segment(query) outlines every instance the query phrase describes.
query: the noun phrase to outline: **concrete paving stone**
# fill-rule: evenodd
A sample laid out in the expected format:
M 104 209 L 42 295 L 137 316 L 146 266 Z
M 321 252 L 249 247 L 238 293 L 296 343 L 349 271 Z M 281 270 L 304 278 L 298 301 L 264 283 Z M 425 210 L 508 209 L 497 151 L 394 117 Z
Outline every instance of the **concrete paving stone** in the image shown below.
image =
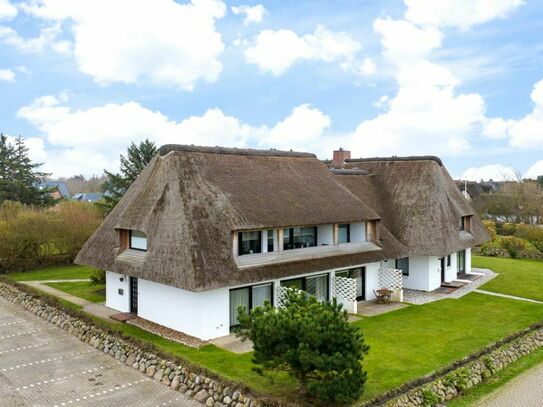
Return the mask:
M 510 382 L 493 393 L 486 397 L 477 404 L 478 407 L 509 407 L 513 406 L 532 407 L 539 407 L 543 406 L 543 365 L 542 363 L 514 379 Z
M 185 406 L 196 407 L 202 404 L 153 380 L 82 342 L 66 332 L 0 297 L 0 378 L 0 407 L 37 406 L 96 406 L 100 407 L 123 406 Z

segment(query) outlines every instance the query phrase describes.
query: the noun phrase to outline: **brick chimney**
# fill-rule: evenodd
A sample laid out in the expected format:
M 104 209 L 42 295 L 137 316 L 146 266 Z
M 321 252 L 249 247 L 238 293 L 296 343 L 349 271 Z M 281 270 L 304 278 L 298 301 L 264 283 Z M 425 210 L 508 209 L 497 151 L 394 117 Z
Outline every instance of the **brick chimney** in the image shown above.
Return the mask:
M 351 152 L 344 149 L 340 147 L 339 150 L 335 150 L 333 153 L 332 168 L 343 168 L 344 166 L 345 160 L 350 159 L 351 157 Z

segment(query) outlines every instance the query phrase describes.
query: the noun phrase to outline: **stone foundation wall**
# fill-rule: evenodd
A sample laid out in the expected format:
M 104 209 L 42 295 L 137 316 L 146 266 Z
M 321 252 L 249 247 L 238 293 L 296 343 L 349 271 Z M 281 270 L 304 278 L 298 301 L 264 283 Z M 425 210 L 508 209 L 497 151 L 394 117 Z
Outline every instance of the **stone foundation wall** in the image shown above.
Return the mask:
M 516 339 L 500 348 L 490 352 L 486 355 L 479 358 L 417 389 L 411 391 L 385 404 L 386 407 L 405 407 L 428 406 L 437 406 L 459 395 L 465 390 L 474 386 L 498 372 L 516 360 L 537 350 L 543 346 L 543 327 Z
M 191 369 L 161 358 L 79 319 L 60 309 L 48 304 L 38 297 L 23 292 L 14 287 L 0 282 L 0 296 L 5 298 L 73 335 L 82 341 L 107 354 L 123 363 L 136 369 L 169 387 L 195 399 L 209 407 L 263 407 L 270 404 L 243 394 L 240 389 L 233 385 L 195 373 Z

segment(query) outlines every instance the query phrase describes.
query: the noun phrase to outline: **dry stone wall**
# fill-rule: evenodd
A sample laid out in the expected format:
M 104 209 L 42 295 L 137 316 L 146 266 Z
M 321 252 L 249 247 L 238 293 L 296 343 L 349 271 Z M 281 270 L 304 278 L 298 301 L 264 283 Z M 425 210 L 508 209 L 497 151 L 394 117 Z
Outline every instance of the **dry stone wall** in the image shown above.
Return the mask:
M 500 348 L 490 352 L 486 355 L 479 358 L 417 389 L 411 391 L 385 404 L 386 407 L 406 407 L 429 406 L 439 406 L 456 397 L 466 390 L 480 383 L 489 377 L 495 374 L 516 360 L 543 347 L 543 327 L 536 330 L 514 340 Z
M 5 298 L 73 335 L 82 341 L 107 354 L 171 388 L 193 398 L 209 407 L 263 407 L 269 404 L 243 394 L 237 387 L 192 371 L 188 368 L 162 358 L 123 340 L 79 319 L 60 309 L 46 303 L 38 297 L 23 292 L 7 284 L 0 283 L 0 296 Z

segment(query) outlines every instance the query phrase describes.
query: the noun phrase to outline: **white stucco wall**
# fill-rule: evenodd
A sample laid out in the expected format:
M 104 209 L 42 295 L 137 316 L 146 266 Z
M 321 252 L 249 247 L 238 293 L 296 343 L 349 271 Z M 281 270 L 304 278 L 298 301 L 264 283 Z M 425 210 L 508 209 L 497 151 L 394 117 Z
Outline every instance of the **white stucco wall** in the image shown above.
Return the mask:
M 456 279 L 457 277 L 457 253 L 455 252 L 451 254 L 451 263 L 450 267 L 446 267 L 446 282 L 450 282 Z
M 441 284 L 440 259 L 435 256 L 419 256 L 415 255 L 409 257 L 409 276 L 403 276 L 403 284 L 404 288 L 426 291 L 431 291 L 438 288 Z
M 145 280 L 139 278 L 138 285 L 139 296 L 138 311 L 139 316 L 162 325 L 188 334 L 204 340 L 229 335 L 229 290 L 225 288 L 197 293 Z
M 130 312 L 130 302 L 129 281 L 129 277 L 114 272 L 106 271 L 106 301 L 105 306 L 117 310 L 120 312 Z M 122 291 L 122 296 L 119 292 L 120 288 Z M 121 278 L 124 280 L 121 282 Z
M 381 264 L 378 262 L 372 263 L 365 265 L 366 269 L 366 275 L 365 300 L 374 300 L 376 297 L 373 291 L 379 289 L 378 284 L 378 275 Z
M 471 273 L 472 268 L 471 263 L 471 248 L 467 248 L 466 251 L 466 273 Z
M 427 291 L 433 291 L 441 286 L 441 259 L 436 256 L 429 256 L 428 284 L 428 288 Z
M 366 226 L 365 222 L 358 222 L 356 223 L 351 223 L 350 226 L 350 239 L 352 243 L 362 242 L 366 241 L 366 237 L 365 232 Z
M 333 243 L 333 227 L 332 223 L 327 225 L 319 225 L 317 228 L 317 244 L 320 245 L 325 244 L 332 245 Z

